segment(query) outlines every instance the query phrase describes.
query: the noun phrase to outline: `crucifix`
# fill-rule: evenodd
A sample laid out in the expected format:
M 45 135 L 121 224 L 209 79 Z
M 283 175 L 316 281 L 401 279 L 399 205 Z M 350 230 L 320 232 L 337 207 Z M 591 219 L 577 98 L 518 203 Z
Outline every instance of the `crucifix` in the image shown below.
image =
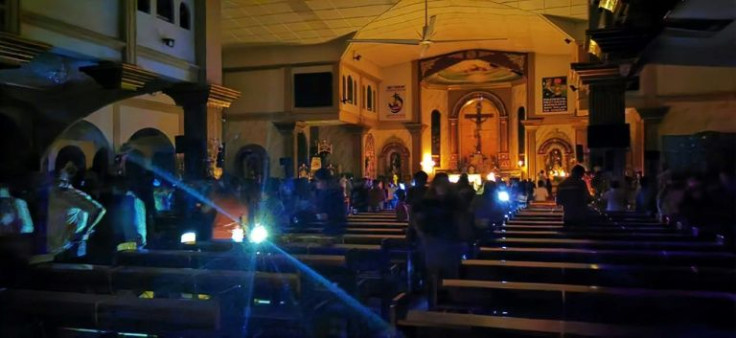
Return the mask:
M 479 95 L 479 99 L 476 104 L 476 113 L 472 114 L 465 114 L 463 118 L 473 121 L 476 125 L 474 136 L 476 140 L 476 153 L 481 154 L 481 137 L 480 133 L 482 124 L 489 118 L 493 117 L 493 114 L 487 113 L 482 113 L 482 107 L 483 97 Z

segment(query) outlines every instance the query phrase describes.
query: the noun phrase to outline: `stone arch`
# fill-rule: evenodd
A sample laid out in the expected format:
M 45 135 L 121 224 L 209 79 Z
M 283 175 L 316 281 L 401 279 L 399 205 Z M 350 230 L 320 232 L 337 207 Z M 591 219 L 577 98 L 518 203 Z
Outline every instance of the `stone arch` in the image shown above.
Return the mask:
M 155 128 L 144 128 L 137 131 L 130 137 L 128 142 L 123 147 L 123 152 L 129 152 L 133 150 L 137 151 L 137 155 L 142 157 L 141 165 L 147 169 L 154 168 L 154 172 L 160 170 L 173 174 L 176 170 L 175 148 L 165 133 Z
M 539 146 L 537 154 L 545 154 L 555 145 L 559 145 L 563 149 L 565 154 L 574 154 L 574 149 L 570 143 L 566 140 L 558 137 L 553 137 L 555 138 L 550 138 L 545 141 Z
M 390 177 L 392 171 L 396 169 L 394 165 L 398 164 L 398 175 L 400 179 L 411 175 L 410 160 L 410 152 L 408 148 L 400 138 L 392 137 L 386 141 L 378 157 L 378 174 Z M 398 159 L 398 163 L 394 163 L 397 161 Z
M 449 138 L 450 142 L 450 168 L 454 170 L 458 169 L 460 147 L 459 136 L 459 127 L 460 125 L 458 120 L 460 112 L 466 103 L 473 99 L 478 98 L 489 100 L 496 108 L 499 113 L 499 131 L 500 147 L 498 155 L 500 168 L 505 169 L 510 168 L 509 146 L 509 142 L 508 138 L 510 134 L 509 115 L 505 105 L 500 97 L 490 92 L 482 91 L 473 91 L 464 95 L 456 101 L 449 117 L 450 126 L 449 127 L 450 133 Z
M 270 161 L 268 153 L 266 149 L 260 145 L 254 144 L 248 144 L 239 149 L 235 157 L 235 173 L 238 177 L 246 179 L 253 179 L 260 183 L 265 182 L 270 176 Z
M 94 166 L 94 159 L 97 158 L 99 167 L 103 159 L 97 156 L 103 148 L 107 152 L 101 152 L 108 155 L 105 159 L 109 164 L 112 159 L 111 148 L 109 141 L 102 131 L 94 124 L 85 120 L 79 120 L 67 128 L 58 135 L 54 141 L 48 148 L 44 157 L 49 159 L 49 163 L 55 163 L 59 151 L 67 145 L 74 144 L 84 152 L 87 162 L 82 169 Z M 59 168 L 54 167 L 44 169 L 55 170 Z

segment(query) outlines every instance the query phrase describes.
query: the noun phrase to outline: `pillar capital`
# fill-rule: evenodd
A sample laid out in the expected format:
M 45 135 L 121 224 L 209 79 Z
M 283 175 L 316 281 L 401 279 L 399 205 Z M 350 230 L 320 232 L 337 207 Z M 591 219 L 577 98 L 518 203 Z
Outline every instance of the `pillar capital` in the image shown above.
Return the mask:
M 662 120 L 666 115 L 669 111 L 670 107 L 668 106 L 658 106 L 660 107 L 637 108 L 636 109 L 637 112 L 642 119 L 648 122 L 658 122 Z
M 409 123 L 404 123 L 405 128 L 411 133 L 409 134 L 421 134 L 421 133 L 427 126 L 421 123 L 411 122 L 407 122 Z
M 157 75 L 136 65 L 125 63 L 103 62 L 97 65 L 82 67 L 79 70 L 90 76 L 100 85 L 106 89 L 121 89 L 131 91 L 137 91 L 142 88 L 158 79 Z
M 210 107 L 219 108 L 229 108 L 232 102 L 240 97 L 240 92 L 217 84 L 212 84 L 202 85 L 190 83 L 177 84 L 164 91 L 165 93 L 173 98 L 177 104 L 181 106 L 205 104 Z
M 51 45 L 22 38 L 16 35 L 8 33 L 0 32 L 0 69 L 11 68 L 17 68 L 32 61 L 36 56 L 51 49 Z
M 346 130 L 349 134 L 355 134 L 362 135 L 370 128 L 361 125 L 349 124 L 344 124 L 346 125 L 342 125 L 342 128 Z
M 283 135 L 290 135 L 294 132 L 297 125 L 297 122 L 291 121 L 292 122 L 287 121 L 285 122 L 273 122 L 274 127 Z

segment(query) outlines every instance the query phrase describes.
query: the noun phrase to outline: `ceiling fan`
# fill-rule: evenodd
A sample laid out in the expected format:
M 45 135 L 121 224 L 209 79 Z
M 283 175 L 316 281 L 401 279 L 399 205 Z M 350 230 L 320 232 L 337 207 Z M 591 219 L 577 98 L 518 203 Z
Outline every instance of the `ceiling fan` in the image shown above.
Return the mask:
M 506 38 L 484 38 L 462 39 L 436 40 L 432 39 L 435 34 L 434 28 L 436 20 L 436 15 L 428 16 L 428 0 L 425 0 L 425 8 L 424 12 L 425 16 L 424 25 L 419 39 L 351 39 L 347 42 L 354 43 L 392 44 L 401 45 L 413 45 L 422 46 L 422 55 L 432 44 L 439 43 L 477 42 L 480 41 L 495 41 L 506 40 Z

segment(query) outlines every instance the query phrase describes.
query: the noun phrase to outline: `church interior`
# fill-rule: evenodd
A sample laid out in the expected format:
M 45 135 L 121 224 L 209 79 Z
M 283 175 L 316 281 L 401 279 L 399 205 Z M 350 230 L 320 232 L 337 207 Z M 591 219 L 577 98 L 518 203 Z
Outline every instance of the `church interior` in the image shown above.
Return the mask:
M 734 337 L 736 327 L 736 2 L 727 0 L 0 0 L 0 337 L 453 337 L 611 336 Z M 583 215 L 574 219 L 574 205 L 582 205 Z

